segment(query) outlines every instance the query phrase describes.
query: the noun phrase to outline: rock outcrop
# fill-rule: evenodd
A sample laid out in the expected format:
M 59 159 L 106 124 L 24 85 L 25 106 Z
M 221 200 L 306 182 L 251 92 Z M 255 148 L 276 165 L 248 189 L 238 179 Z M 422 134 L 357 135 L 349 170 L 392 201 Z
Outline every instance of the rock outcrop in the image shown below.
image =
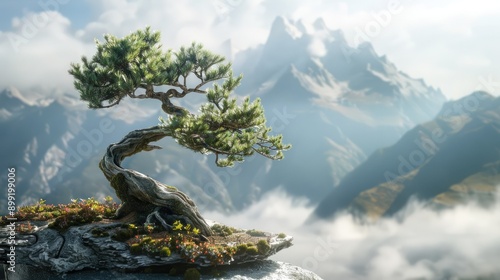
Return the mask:
M 319 276 L 314 273 L 286 263 L 268 260 L 255 262 L 250 264 L 232 266 L 224 269 L 221 272 L 224 276 L 210 276 L 204 275 L 202 279 L 211 280 L 228 280 L 232 279 L 243 280 L 278 280 L 289 279 L 312 280 L 322 280 Z M 63 275 L 58 275 L 28 266 L 20 266 L 16 273 L 8 273 L 6 280 L 19 280 L 30 279 L 29 275 L 37 275 L 36 280 L 56 280 L 60 279 L 69 280 L 87 280 L 91 279 L 108 280 L 120 279 L 125 280 L 155 280 L 182 279 L 175 276 L 168 277 L 163 273 L 126 273 L 115 271 L 102 270 L 96 271 L 84 271 L 76 273 L 71 273 Z
M 16 235 L 15 256 L 15 272 L 6 271 L 6 279 L 30 279 L 31 275 L 39 275 L 38 280 L 45 279 L 58 279 L 63 276 L 67 279 L 158 279 L 158 275 L 165 280 L 165 274 L 172 273 L 172 269 L 177 270 L 177 274 L 188 268 L 197 268 L 204 274 L 210 275 L 215 267 L 225 278 L 220 279 L 321 279 L 314 274 L 287 264 L 264 260 L 269 256 L 292 245 L 292 237 L 284 234 L 274 234 L 257 231 L 250 231 L 235 229 L 232 233 L 225 236 L 200 237 L 197 244 L 202 247 L 203 241 L 227 249 L 229 257 L 218 258 L 216 267 L 211 259 L 201 254 L 194 258 L 187 258 L 185 254 L 179 252 L 172 248 L 172 252 L 165 256 L 142 253 L 132 252 L 131 240 L 137 240 L 138 236 L 133 236 L 125 241 L 119 241 L 116 237 L 118 232 L 124 228 L 125 223 L 109 220 L 104 220 L 100 222 L 71 227 L 63 232 L 48 227 L 48 222 L 31 221 L 32 229 L 30 233 Z M 6 261 L 9 249 L 8 238 L 8 231 L 5 226 L 0 232 L 0 260 Z M 143 237 L 151 237 L 157 240 L 161 240 L 162 236 L 170 236 L 177 233 L 160 232 Z M 265 243 L 264 250 L 258 243 Z M 190 238 L 190 245 L 196 247 Z M 254 246 L 254 252 L 248 248 Z

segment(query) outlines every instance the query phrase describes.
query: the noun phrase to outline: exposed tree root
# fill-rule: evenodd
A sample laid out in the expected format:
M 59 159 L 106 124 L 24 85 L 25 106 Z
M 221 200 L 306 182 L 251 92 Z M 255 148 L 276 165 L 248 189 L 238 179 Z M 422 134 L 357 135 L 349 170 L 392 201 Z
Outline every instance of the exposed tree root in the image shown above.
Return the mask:
M 105 176 L 109 180 L 117 195 L 123 202 L 116 214 L 118 218 L 123 217 L 132 212 L 137 212 L 140 216 L 144 216 L 147 222 L 152 221 L 153 217 L 168 230 L 170 227 L 159 211 L 163 209 L 168 212 L 181 216 L 193 226 L 199 229 L 202 234 L 208 236 L 212 233 L 208 225 L 198 211 L 196 206 L 192 200 L 185 194 L 173 187 L 165 185 L 137 171 L 122 168 L 121 163 L 124 158 L 131 156 L 142 151 L 150 151 L 156 149 L 161 149 L 161 147 L 148 144 L 171 135 L 167 129 L 156 126 L 151 128 L 136 130 L 131 132 L 124 137 L 120 142 L 112 144 L 108 147 L 105 155 L 99 165 Z

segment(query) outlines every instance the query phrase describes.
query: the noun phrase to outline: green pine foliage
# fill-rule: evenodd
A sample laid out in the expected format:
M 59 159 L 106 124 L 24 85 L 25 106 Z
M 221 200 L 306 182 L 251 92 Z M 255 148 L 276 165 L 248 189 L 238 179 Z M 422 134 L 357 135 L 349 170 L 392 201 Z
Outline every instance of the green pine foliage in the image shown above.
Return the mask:
M 246 97 L 240 105 L 231 95 L 241 81 L 242 76 L 234 77 L 231 68 L 231 63 L 226 63 L 224 57 L 210 52 L 200 44 L 194 43 L 187 47 L 182 47 L 176 52 L 170 50 L 164 51 L 160 43 L 160 33 L 152 31 L 149 27 L 130 34 L 121 39 L 107 34 L 103 43 L 96 41 L 97 51 L 93 58 L 82 57 L 82 63 L 72 64 L 69 73 L 75 77 L 74 86 L 79 91 L 81 99 L 87 102 L 90 108 L 105 108 L 117 105 L 124 97 L 137 98 L 153 98 L 162 101 L 162 109 L 170 116 L 165 119 L 160 117 L 160 126 L 165 129 L 165 134 L 174 137 L 178 143 L 196 152 L 205 154 L 214 153 L 218 166 L 232 166 L 236 162 L 241 162 L 247 156 L 257 153 L 274 160 L 283 159 L 283 152 L 291 147 L 283 144 L 281 135 L 269 136 L 271 128 L 266 126 L 264 111 L 259 99 L 252 101 Z M 197 114 L 192 113 L 181 107 L 172 104 L 170 98 L 180 98 L 191 92 L 205 94 L 208 102 L 201 106 Z M 171 88 L 166 92 L 156 92 L 155 87 L 166 86 Z M 197 80 L 199 84 L 192 86 L 187 84 L 188 77 Z M 222 80 L 221 84 L 216 82 Z
M 139 30 L 121 39 L 109 34 L 105 35 L 103 44 L 96 39 L 97 53 L 90 59 L 85 56 L 81 57 L 82 63 L 72 63 L 69 72 L 75 79 L 74 86 L 80 94 L 81 99 L 87 102 L 90 108 L 106 108 L 116 105 L 126 96 L 132 97 L 137 89 L 150 89 L 154 86 L 175 86 L 187 91 L 198 92 L 203 85 L 216 80 L 229 77 L 231 70 L 231 63 L 222 64 L 224 57 L 205 50 L 201 44 L 194 43 L 188 47 L 181 47 L 179 51 L 174 54 L 171 50 L 163 51 L 160 42 L 160 33 L 152 31 L 148 26 L 145 30 Z M 186 79 L 191 73 L 202 81 L 196 88 L 187 88 Z
M 191 114 L 182 116 L 176 116 L 166 119 L 160 118 L 161 125 L 172 132 L 172 136 L 176 139 L 178 143 L 190 149 L 204 154 L 213 153 L 217 156 L 216 163 L 220 166 L 231 166 L 236 162 L 244 161 L 244 157 L 252 155 L 256 152 L 269 158 L 278 160 L 283 158 L 283 151 L 289 149 L 290 145 L 282 145 L 282 136 L 268 136 L 271 129 L 265 125 L 265 118 L 263 109 L 259 99 L 250 102 L 249 98 L 245 98 L 242 105 L 237 105 L 236 99 L 229 96 L 233 89 L 239 84 L 241 77 L 236 78 L 230 77 L 219 87 L 216 83 L 213 88 L 209 89 L 207 95 L 208 103 L 202 106 L 198 115 Z

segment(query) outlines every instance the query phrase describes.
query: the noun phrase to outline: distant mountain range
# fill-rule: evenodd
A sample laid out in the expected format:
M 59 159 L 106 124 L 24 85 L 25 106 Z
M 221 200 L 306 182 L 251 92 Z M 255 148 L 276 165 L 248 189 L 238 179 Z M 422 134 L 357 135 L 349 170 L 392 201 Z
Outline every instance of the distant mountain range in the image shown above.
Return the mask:
M 491 202 L 500 185 L 500 98 L 496 98 L 484 92 L 476 92 L 459 100 L 446 103 L 434 120 L 417 126 L 408 132 L 394 145 L 378 150 L 345 177 L 340 183 L 320 204 L 315 211 L 316 217 L 329 217 L 343 210 L 347 210 L 373 218 L 394 214 L 403 208 L 412 197 L 425 201 L 438 208 L 455 205 L 473 198 L 478 199 L 483 203 Z
M 354 47 L 348 45 L 341 31 L 328 29 L 322 20 L 317 20 L 312 27 L 280 17 L 275 20 L 266 43 L 257 47 L 236 53 L 234 60 L 234 73 L 244 73 L 242 85 L 237 90 L 238 96 L 249 95 L 253 98 L 260 97 L 265 108 L 269 126 L 274 128 L 273 132 L 284 134 L 284 142 L 294 145 L 283 161 L 273 162 L 263 158 L 250 158 L 245 163 L 229 169 L 216 168 L 212 157 L 192 153 L 169 140 L 162 141 L 163 150 L 139 154 L 126 161 L 127 168 L 133 168 L 166 183 L 176 186 L 191 195 L 202 209 L 215 209 L 226 211 L 242 208 L 259 199 L 262 194 L 279 186 L 296 196 L 306 196 L 315 204 L 342 185 L 336 187 L 347 174 L 358 166 L 376 150 L 393 144 L 408 130 L 435 117 L 445 102 L 445 98 L 440 91 L 399 71 L 386 57 L 377 55 L 369 42 Z M 41 104 L 31 102 L 14 88 L 0 92 L 0 129 L 3 133 L 0 151 L 2 170 L 14 165 L 18 171 L 18 200 L 27 203 L 43 198 L 52 203 L 66 202 L 71 198 L 101 197 L 113 193 L 97 165 L 108 144 L 118 141 L 130 130 L 156 125 L 160 113 L 158 104 L 149 103 L 145 106 L 132 102 L 120 104 L 121 108 L 102 110 L 88 110 L 73 95 Z M 129 118 L 120 118 L 124 114 L 138 116 L 138 120 L 132 123 Z M 5 202 L 5 193 L 0 193 L 0 202 Z
M 362 162 L 378 148 L 393 144 L 407 131 L 418 124 L 432 119 L 440 110 L 445 98 L 439 90 L 428 86 L 421 80 L 413 79 L 401 72 L 384 56 L 378 56 L 368 42 L 356 47 L 349 46 L 340 30 L 329 30 L 320 18 L 310 27 L 306 27 L 301 21 L 293 22 L 279 16 L 272 26 L 267 42 L 262 46 L 239 53 L 235 59 L 235 73 L 245 73 L 242 85 L 237 91 L 242 94 L 261 97 L 271 124 L 294 146 L 286 153 L 284 161 L 273 165 L 269 172 L 273 176 L 263 177 L 258 181 L 249 176 L 241 181 L 251 180 L 263 188 L 281 185 L 295 195 L 305 196 L 315 202 L 325 197 L 343 177 Z M 324 52 L 318 55 L 310 49 L 317 44 L 324 46 Z

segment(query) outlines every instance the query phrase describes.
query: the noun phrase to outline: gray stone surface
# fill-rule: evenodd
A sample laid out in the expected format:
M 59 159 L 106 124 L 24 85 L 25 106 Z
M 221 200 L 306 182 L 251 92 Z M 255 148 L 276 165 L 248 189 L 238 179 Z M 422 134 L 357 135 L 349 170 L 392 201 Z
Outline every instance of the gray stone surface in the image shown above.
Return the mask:
M 323 279 L 311 272 L 290 264 L 268 260 L 242 265 L 230 266 L 223 269 L 223 277 L 216 277 L 208 275 L 202 275 L 201 279 L 212 280 L 227 280 L 231 279 L 236 280 L 282 280 L 286 279 L 299 280 L 319 280 Z M 6 280 L 24 280 L 28 279 L 45 280 L 109 280 L 113 279 L 134 280 L 139 280 L 182 279 L 182 276 L 170 276 L 166 273 L 153 273 L 149 274 L 143 273 L 127 273 L 116 271 L 103 270 L 95 271 L 84 271 L 59 275 L 27 265 L 21 265 L 17 267 L 15 274 L 8 272 Z
M 65 231 L 61 232 L 47 227 L 47 222 L 41 222 L 30 235 L 17 235 L 15 253 L 15 273 L 10 273 L 8 279 L 34 279 L 27 275 L 37 275 L 36 280 L 49 279 L 58 279 L 53 276 L 68 273 L 68 277 L 78 277 L 90 274 L 89 279 L 117 279 L 111 276 L 122 271 L 142 271 L 146 268 L 170 267 L 174 266 L 179 267 L 187 265 L 211 269 L 213 264 L 202 256 L 198 257 L 193 263 L 189 263 L 177 253 L 173 252 L 169 257 L 163 257 L 131 254 L 129 247 L 126 243 L 112 239 L 113 231 L 119 229 L 122 224 L 118 222 L 96 223 L 71 227 Z M 272 262 L 261 262 L 275 253 L 292 245 L 293 237 L 267 233 L 262 233 L 263 237 L 252 237 L 244 232 L 232 234 L 238 238 L 258 238 L 252 240 L 266 240 L 271 248 L 265 253 L 254 254 L 245 252 L 237 254 L 218 267 L 227 271 L 237 279 L 283 279 L 281 278 L 262 278 L 267 275 L 279 274 L 302 273 L 300 269 L 284 264 Z M 8 241 L 5 237 L 0 239 L 0 260 L 7 260 Z M 95 228 L 107 232 L 109 236 L 98 237 L 91 233 Z M 244 267 L 260 278 L 240 278 L 248 274 L 241 272 Z M 241 265 L 255 262 L 257 264 L 247 267 Z M 158 275 L 151 275 L 153 280 Z M 315 278 L 302 278 L 306 279 L 317 279 Z

